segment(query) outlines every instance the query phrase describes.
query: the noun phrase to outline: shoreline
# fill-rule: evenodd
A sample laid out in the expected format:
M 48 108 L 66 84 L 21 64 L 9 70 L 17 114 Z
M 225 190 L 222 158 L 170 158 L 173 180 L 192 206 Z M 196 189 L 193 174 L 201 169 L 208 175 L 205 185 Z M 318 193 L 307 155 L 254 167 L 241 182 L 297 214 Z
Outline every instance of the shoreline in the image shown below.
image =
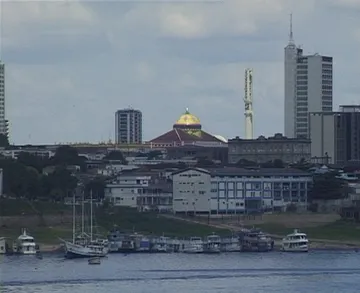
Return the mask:
M 337 242 L 333 240 L 327 240 L 315 241 L 310 239 L 310 244 L 309 251 L 360 251 L 360 243 L 345 243 L 347 242 L 341 243 Z M 39 251 L 42 253 L 58 253 L 63 251 L 63 244 L 53 244 L 39 243 Z M 281 240 L 277 239 L 274 239 L 274 251 L 280 251 L 281 245 Z

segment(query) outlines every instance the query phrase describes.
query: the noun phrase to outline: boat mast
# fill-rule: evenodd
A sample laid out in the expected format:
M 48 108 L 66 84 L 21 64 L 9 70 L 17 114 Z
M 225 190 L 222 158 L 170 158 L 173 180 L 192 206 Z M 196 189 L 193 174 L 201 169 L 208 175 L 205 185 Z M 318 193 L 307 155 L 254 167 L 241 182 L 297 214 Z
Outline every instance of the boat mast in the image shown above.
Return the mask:
M 92 188 L 90 191 L 90 238 L 91 242 L 93 238 L 93 207 L 92 192 Z
M 83 189 L 82 196 L 82 225 L 81 229 L 82 233 L 82 237 L 84 234 L 84 191 Z
M 75 205 L 75 194 L 73 191 L 73 245 L 75 242 L 75 231 L 76 227 L 75 218 L 76 214 Z

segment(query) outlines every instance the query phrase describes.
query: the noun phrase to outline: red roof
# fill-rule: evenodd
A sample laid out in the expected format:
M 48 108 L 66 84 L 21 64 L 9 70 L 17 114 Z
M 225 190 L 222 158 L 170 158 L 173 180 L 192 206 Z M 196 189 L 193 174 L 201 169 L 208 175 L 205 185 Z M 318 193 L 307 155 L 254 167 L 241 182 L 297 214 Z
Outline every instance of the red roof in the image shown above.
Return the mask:
M 191 142 L 201 141 L 206 142 L 223 142 L 210 134 L 204 131 L 200 130 L 201 131 L 201 135 L 200 136 L 192 135 L 183 130 L 179 129 L 173 129 L 151 140 L 150 142 L 155 143 L 165 143 L 182 142 L 186 142 L 184 143 Z

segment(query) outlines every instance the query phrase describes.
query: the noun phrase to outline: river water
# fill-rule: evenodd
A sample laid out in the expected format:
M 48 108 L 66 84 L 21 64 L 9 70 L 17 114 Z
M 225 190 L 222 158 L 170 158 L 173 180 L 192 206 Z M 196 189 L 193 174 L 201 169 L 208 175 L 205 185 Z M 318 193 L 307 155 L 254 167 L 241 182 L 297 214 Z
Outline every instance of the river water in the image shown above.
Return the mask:
M 260 292 L 277 293 L 315 292 L 320 293 L 351 293 L 360 292 L 360 253 L 352 251 L 343 252 L 315 251 L 304 254 L 296 254 L 276 252 L 262 253 L 234 253 L 215 255 L 159 254 L 135 254 L 125 255 L 113 254 L 104 259 L 101 265 L 88 265 L 87 260 L 64 260 L 62 255 L 44 254 L 43 260 L 32 256 L 0 256 L 0 292 L 27 293 L 119 293 L 194 293 L 256 293 Z

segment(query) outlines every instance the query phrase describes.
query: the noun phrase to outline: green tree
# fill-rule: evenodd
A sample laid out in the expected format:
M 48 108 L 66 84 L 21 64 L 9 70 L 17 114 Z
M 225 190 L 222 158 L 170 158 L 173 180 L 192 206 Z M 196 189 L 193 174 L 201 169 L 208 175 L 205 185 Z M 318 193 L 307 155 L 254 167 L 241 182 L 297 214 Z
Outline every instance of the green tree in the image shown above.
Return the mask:
M 42 170 L 48 163 L 49 165 L 49 160 L 35 155 L 31 154 L 27 152 L 20 152 L 17 157 L 17 162 L 26 166 L 29 166 L 35 168 L 38 172 L 42 172 Z
M 337 172 L 329 172 L 327 173 L 314 176 L 313 185 L 310 194 L 310 199 L 330 200 L 343 198 L 346 194 L 348 185 L 346 181 L 342 179 L 337 178 Z
M 8 147 L 10 144 L 8 138 L 8 136 L 4 134 L 0 134 L 0 147 Z
M 49 195 L 51 199 L 57 201 L 61 200 L 77 187 L 78 183 L 78 179 L 72 175 L 70 171 L 63 167 L 58 167 L 55 171 L 47 176 L 44 175 L 42 185 L 43 183 L 45 193 Z
M 284 162 L 280 159 L 275 159 L 273 162 L 274 168 L 284 168 Z
M 84 158 L 79 156 L 77 149 L 67 145 L 65 145 L 57 148 L 55 154 L 51 159 L 51 163 L 54 165 L 63 165 L 61 166 L 70 165 L 78 165 L 82 167 L 85 165 Z
M 237 167 L 254 167 L 258 165 L 256 162 L 245 159 L 240 159 L 236 164 Z
M 119 161 L 123 164 L 127 164 L 127 162 L 124 157 L 121 151 L 112 151 L 108 153 L 104 158 L 104 160 L 114 160 Z
M 99 201 L 104 199 L 105 195 L 105 189 L 106 183 L 104 178 L 100 177 L 97 177 L 92 180 L 88 182 L 85 186 L 85 196 L 86 198 L 90 198 L 90 192 L 92 192 L 92 196 L 94 200 L 98 200 Z

